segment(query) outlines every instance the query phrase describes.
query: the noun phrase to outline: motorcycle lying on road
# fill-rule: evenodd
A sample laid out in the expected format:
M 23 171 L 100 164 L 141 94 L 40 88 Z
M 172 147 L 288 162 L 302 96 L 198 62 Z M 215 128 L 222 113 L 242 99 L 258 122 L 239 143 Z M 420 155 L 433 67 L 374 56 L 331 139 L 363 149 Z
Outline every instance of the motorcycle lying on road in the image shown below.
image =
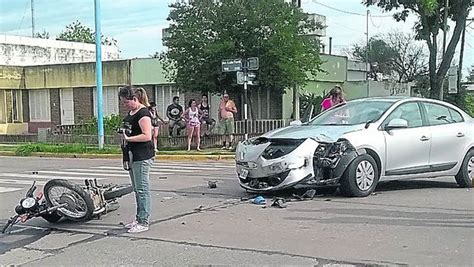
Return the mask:
M 51 223 L 55 223 L 64 218 L 71 221 L 87 221 L 95 217 L 99 217 L 104 214 L 117 209 L 119 205 L 117 199 L 134 191 L 130 184 L 123 185 L 107 184 L 99 185 L 96 180 L 85 179 L 84 185 L 75 184 L 63 179 L 53 179 L 44 184 L 43 192 L 39 192 L 35 197 L 35 192 L 37 188 L 35 181 L 27 192 L 25 198 L 22 198 L 19 203 L 15 208 L 16 214 L 10 218 L 2 228 L 1 233 L 6 233 L 14 225 L 20 222 L 24 223 L 29 220 L 36 217 L 41 217 Z

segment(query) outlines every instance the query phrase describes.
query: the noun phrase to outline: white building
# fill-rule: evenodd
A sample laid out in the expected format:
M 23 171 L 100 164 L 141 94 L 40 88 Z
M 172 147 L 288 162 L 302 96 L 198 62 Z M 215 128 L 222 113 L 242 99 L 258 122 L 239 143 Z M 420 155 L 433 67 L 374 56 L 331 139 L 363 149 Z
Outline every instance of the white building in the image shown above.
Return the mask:
M 59 41 L 50 39 L 45 39 L 7 35 L 0 35 L 0 65 L 23 66 L 70 63 L 91 62 L 95 61 L 95 44 L 82 43 L 76 42 Z M 108 46 L 102 45 L 102 60 L 117 60 L 120 56 L 120 52 L 117 46 Z

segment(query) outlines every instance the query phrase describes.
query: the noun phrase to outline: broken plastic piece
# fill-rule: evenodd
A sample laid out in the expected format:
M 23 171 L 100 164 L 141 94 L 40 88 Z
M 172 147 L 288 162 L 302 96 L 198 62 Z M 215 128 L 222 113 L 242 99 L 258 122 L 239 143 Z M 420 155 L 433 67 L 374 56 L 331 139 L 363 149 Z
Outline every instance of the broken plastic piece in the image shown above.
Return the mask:
M 293 197 L 301 201 L 303 201 L 307 199 L 313 200 L 316 194 L 316 190 L 315 189 L 312 189 L 308 190 L 303 194 L 301 196 L 299 195 L 293 194 Z
M 259 205 L 263 205 L 266 204 L 266 200 L 265 199 L 263 196 L 258 196 L 252 200 L 252 203 Z
M 208 184 L 209 188 L 213 189 L 216 188 L 217 188 L 217 181 L 208 181 Z
M 275 199 L 274 199 L 272 204 L 270 205 L 273 207 L 282 208 L 286 208 L 287 206 L 285 202 L 287 201 L 283 198 L 277 198 Z

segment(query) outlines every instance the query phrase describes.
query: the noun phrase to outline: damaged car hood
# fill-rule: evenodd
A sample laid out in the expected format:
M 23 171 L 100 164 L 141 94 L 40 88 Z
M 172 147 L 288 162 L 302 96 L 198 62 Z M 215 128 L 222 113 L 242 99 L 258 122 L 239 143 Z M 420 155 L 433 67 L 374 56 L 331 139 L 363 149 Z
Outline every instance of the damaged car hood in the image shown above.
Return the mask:
M 364 125 L 347 125 L 349 126 L 341 125 L 304 125 L 297 126 L 290 126 L 272 131 L 265 134 L 262 136 L 271 139 L 271 138 L 286 139 L 292 139 L 313 138 L 318 141 L 325 142 L 334 142 L 344 135 L 350 132 L 362 130 L 364 129 Z

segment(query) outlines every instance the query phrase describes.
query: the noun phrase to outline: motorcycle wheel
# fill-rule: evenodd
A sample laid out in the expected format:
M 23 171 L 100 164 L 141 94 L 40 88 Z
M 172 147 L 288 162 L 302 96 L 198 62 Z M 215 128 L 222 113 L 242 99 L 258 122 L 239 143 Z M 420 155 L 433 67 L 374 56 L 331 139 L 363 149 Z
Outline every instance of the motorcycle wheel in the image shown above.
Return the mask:
M 132 186 L 128 184 L 123 184 L 125 185 L 117 185 L 113 186 L 108 189 L 103 193 L 105 200 L 109 200 L 121 197 L 130 193 L 133 192 L 133 188 Z
M 84 221 L 88 220 L 92 217 L 94 209 L 94 204 L 92 199 L 84 189 L 78 185 L 70 183 L 69 181 L 62 179 L 54 179 L 47 182 L 44 187 L 44 193 L 46 201 L 49 206 L 57 206 L 66 203 L 66 206 L 57 209 L 58 214 L 72 221 Z

